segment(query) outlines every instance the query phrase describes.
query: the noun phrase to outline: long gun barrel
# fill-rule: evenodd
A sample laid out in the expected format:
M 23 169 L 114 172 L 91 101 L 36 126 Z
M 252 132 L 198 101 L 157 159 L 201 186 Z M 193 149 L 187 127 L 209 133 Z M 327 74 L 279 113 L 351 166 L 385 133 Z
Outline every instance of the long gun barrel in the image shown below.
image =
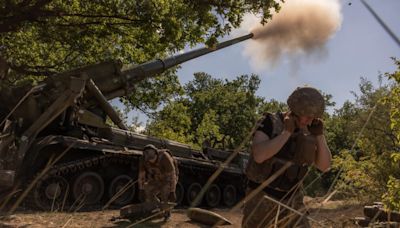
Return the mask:
M 252 38 L 253 34 L 251 33 L 246 35 L 225 41 L 218 44 L 213 48 L 204 47 L 164 59 L 159 59 L 153 60 L 140 64 L 131 64 L 123 66 L 119 62 L 113 61 L 100 63 L 83 67 L 55 75 L 48 78 L 45 83 L 48 85 L 52 84 L 58 87 L 69 83 L 71 76 L 81 77 L 83 73 L 92 79 L 107 100 L 126 95 L 129 91 L 129 88 L 133 85 L 147 78 L 151 78 L 168 69 L 190 60 L 201 56 L 221 49 L 248 39 Z
M 71 75 L 75 75 L 79 76 L 85 74 L 94 81 L 98 88 L 104 95 L 106 99 L 110 100 L 117 97 L 124 96 L 129 91 L 129 87 L 147 78 L 153 77 L 163 72 L 168 69 L 190 60 L 218 50 L 251 38 L 254 37 L 252 33 L 246 35 L 225 41 L 218 44 L 213 48 L 204 47 L 164 59 L 159 59 L 153 60 L 140 64 L 131 64 L 123 66 L 118 62 L 112 61 L 91 65 L 52 76 L 48 78 L 46 84 L 62 85 L 68 83 Z
M 190 51 L 186 53 L 170 57 L 163 60 L 158 59 L 141 64 L 133 67 L 122 72 L 126 77 L 128 81 L 139 81 L 152 76 L 159 74 L 167 69 L 175 66 L 190 60 L 201 56 L 215 51 L 229 46 L 245 40 L 249 39 L 253 37 L 252 33 L 219 43 L 215 48 L 206 48 L 206 47 Z
M 135 84 L 147 78 L 153 77 L 163 72 L 168 69 L 190 60 L 221 49 L 251 38 L 254 37 L 252 33 L 246 35 L 225 41 L 218 44 L 213 48 L 209 48 L 205 47 L 190 51 L 189 52 L 169 57 L 165 59 L 159 59 L 153 60 L 137 65 L 132 64 L 123 67 L 121 71 L 120 79 L 123 80 L 117 88 L 111 92 L 107 93 L 104 93 L 108 100 L 125 95 L 127 93 L 126 88 L 127 88 L 126 83 L 131 84 L 129 85 Z

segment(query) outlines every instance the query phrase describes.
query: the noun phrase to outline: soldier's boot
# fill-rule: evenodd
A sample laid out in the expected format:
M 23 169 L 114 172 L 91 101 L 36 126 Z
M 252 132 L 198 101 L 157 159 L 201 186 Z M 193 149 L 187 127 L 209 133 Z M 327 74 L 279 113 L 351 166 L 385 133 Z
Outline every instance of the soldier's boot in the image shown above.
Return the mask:
M 153 202 L 144 202 L 146 203 L 134 204 L 128 205 L 121 208 L 120 211 L 120 218 L 123 218 L 128 219 L 132 221 L 136 221 L 150 216 L 160 211 L 158 204 Z

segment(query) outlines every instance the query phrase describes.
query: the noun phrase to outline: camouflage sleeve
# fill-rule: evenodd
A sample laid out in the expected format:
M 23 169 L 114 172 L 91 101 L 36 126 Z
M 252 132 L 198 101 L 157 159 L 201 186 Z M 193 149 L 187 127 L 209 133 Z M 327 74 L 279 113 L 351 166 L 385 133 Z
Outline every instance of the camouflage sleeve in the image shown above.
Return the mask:
M 172 171 L 174 171 L 175 173 L 174 163 L 172 158 L 167 153 L 163 153 L 161 158 L 160 161 L 160 168 L 162 172 L 168 173 Z
M 175 192 L 176 188 L 177 181 L 176 176 L 174 171 L 173 171 L 169 173 L 168 172 L 167 177 L 168 183 L 170 188 L 170 192 Z
M 160 166 L 162 172 L 165 173 L 165 179 L 167 183 L 169 186 L 170 192 L 175 192 L 177 181 L 176 171 L 175 168 L 174 161 L 172 157 L 165 153 L 164 153 L 162 158 L 160 162 L 161 162 Z
M 179 171 L 178 162 L 175 158 L 174 160 L 175 174 L 178 182 L 179 176 Z

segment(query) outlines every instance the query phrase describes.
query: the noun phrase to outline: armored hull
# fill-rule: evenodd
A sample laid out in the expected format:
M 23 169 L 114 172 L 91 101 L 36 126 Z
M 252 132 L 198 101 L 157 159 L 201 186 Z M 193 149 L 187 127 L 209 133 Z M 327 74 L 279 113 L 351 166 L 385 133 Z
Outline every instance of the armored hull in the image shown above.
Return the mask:
M 45 210 L 75 210 L 83 208 L 102 208 L 120 206 L 138 202 L 137 194 L 138 190 L 136 182 L 138 174 L 138 164 L 144 145 L 151 143 L 160 148 L 169 149 L 178 163 L 180 174 L 177 186 L 177 204 L 181 206 L 191 204 L 199 193 L 202 187 L 208 179 L 220 166 L 225 159 L 229 156 L 231 152 L 207 148 L 203 150 L 196 150 L 187 145 L 114 128 L 104 128 L 98 130 L 98 137 L 91 137 L 91 139 L 81 139 L 74 137 L 62 135 L 53 135 L 39 138 L 32 148 L 31 157 L 24 162 L 31 165 L 24 172 L 37 175 L 23 177 L 25 183 L 34 184 L 28 198 L 29 204 Z M 208 207 L 229 207 L 235 204 L 243 194 L 243 170 L 247 161 L 247 154 L 239 153 L 230 165 L 226 166 L 204 195 L 199 204 Z M 54 164 L 49 164 L 48 161 L 56 161 Z M 57 161 L 56 160 L 59 155 L 63 156 Z M 46 172 L 41 174 L 46 168 Z

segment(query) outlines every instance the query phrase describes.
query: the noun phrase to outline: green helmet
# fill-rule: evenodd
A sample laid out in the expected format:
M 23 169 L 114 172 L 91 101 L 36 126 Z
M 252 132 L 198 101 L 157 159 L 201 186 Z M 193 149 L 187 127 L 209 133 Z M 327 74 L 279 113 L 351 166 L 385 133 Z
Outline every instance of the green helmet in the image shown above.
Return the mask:
M 325 108 L 325 102 L 324 98 L 320 92 L 316 89 L 311 87 L 299 87 L 288 97 L 287 102 L 289 108 L 293 113 L 299 116 L 310 116 L 316 118 L 320 117 L 323 115 Z

